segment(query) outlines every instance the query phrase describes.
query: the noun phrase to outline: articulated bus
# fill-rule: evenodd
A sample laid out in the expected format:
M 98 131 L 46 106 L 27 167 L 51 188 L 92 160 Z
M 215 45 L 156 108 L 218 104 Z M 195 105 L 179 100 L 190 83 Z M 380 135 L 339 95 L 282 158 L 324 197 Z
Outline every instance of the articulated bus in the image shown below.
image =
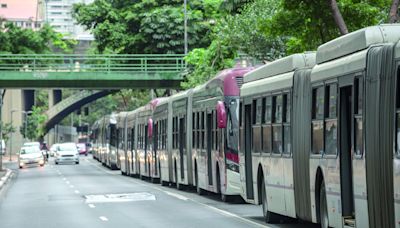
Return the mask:
M 121 170 L 121 174 L 126 174 L 126 171 L 128 167 L 128 158 L 127 153 L 128 155 L 127 140 L 127 130 L 126 126 L 127 116 L 128 112 L 121 112 L 116 115 L 116 119 L 117 123 L 116 125 L 117 131 L 117 138 L 116 142 L 117 154 L 117 169 Z
M 215 77 L 203 85 L 193 89 L 192 102 L 192 121 L 188 121 L 189 125 L 187 132 L 192 131 L 192 157 L 194 184 L 199 194 L 202 194 L 204 190 L 217 193 L 221 193 L 221 198 L 225 201 L 229 196 L 240 195 L 240 186 L 239 163 L 238 149 L 239 103 L 239 89 L 243 81 L 243 75 L 253 68 L 235 68 L 225 70 Z
M 116 118 L 115 114 L 108 115 L 103 117 L 99 123 L 100 130 L 99 131 L 100 145 L 97 149 L 100 151 L 99 156 L 99 161 L 104 165 L 112 169 L 117 169 L 117 147 L 116 149 L 117 137 Z
M 172 175 L 172 154 L 168 152 L 171 151 L 170 144 L 172 136 L 172 131 L 167 130 L 171 125 L 172 119 L 169 111 L 170 107 L 169 108 L 170 103 L 167 98 L 158 102 L 154 108 L 153 117 L 152 116 L 154 126 L 153 133 L 154 136 L 153 145 L 154 152 L 153 153 L 157 155 L 159 161 L 158 163 L 159 169 L 160 175 L 159 173 L 161 185 L 166 186 L 173 181 Z
M 190 132 L 192 132 L 191 126 L 192 120 L 192 99 L 191 95 L 193 90 L 188 90 L 174 95 L 169 98 L 170 105 L 170 113 L 172 120 L 171 131 L 172 135 L 171 150 L 171 166 L 173 175 L 173 179 L 172 183 L 175 183 L 177 188 L 180 189 L 184 186 L 193 185 L 193 174 L 191 138 Z
M 99 160 L 99 155 L 100 137 L 100 120 L 98 120 L 92 125 L 91 130 L 91 134 L 92 150 L 93 151 L 92 154 L 94 159 Z
M 313 54 L 299 54 L 280 59 L 244 76 L 245 83 L 242 88 L 240 158 L 242 194 L 246 201 L 262 205 L 265 218 L 268 223 L 275 220 L 281 215 L 319 223 L 324 227 L 400 227 L 399 192 L 399 171 L 398 150 L 400 141 L 399 116 L 397 111 L 399 107 L 399 92 L 400 25 L 381 25 L 366 28 L 341 37 L 322 45 L 318 48 L 313 67 Z

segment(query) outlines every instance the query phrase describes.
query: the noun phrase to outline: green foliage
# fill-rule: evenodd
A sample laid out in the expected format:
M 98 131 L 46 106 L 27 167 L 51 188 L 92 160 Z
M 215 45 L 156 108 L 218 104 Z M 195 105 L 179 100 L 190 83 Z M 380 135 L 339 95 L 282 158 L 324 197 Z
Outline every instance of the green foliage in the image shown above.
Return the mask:
M 87 28 L 91 28 L 97 42 L 99 52 L 102 53 L 109 49 L 116 53 L 124 53 L 128 54 L 141 53 L 183 53 L 184 23 L 183 4 L 182 0 L 165 1 L 161 0 L 140 0 L 136 1 L 124 0 L 115 1 L 103 0 L 96 0 L 92 3 L 87 5 L 83 4 L 78 4 L 74 5 L 74 16 L 78 22 Z M 193 46 L 200 47 L 208 45 L 209 42 L 208 35 L 210 20 L 216 15 L 220 2 L 219 0 L 193 0 L 188 2 L 188 41 L 189 47 Z
M 20 128 L 20 133 L 25 137 L 23 138 L 27 138 L 30 140 L 37 140 L 41 137 L 44 136 L 44 124 L 47 119 L 47 117 L 44 113 L 45 108 L 43 107 L 37 106 L 33 106 L 32 108 L 32 112 L 31 114 L 27 116 L 27 118 L 26 123 L 24 120 L 24 122 Z M 25 126 L 26 128 L 26 136 L 25 133 Z
M 311 50 L 315 50 L 321 44 L 340 36 L 339 31 L 335 23 L 330 9 L 326 0 L 283 0 L 276 14 L 270 22 L 265 24 L 263 29 L 265 34 L 270 34 L 288 37 L 286 44 L 288 54 L 296 53 Z M 367 0 L 363 1 L 357 0 L 342 0 L 338 2 L 339 8 L 350 32 L 368 26 L 372 26 L 384 21 L 387 17 L 388 8 L 390 5 L 390 0 Z
M 223 1 L 220 7 L 220 10 L 228 12 L 232 14 L 236 14 L 240 13 L 245 6 L 249 3 L 254 2 L 254 0 L 223 0 Z
M 61 34 L 55 32 L 51 27 L 47 25 L 43 26 L 40 30 L 34 31 L 31 29 L 24 29 L 17 26 L 11 23 L 6 23 L 4 29 L 0 33 L 0 53 L 3 54 L 11 53 L 16 54 L 35 54 L 37 53 L 48 54 L 52 53 L 51 47 L 57 48 L 64 52 L 71 52 L 73 47 L 77 42 L 73 40 L 63 40 Z
M 273 0 L 256 0 L 242 6 L 241 14 L 227 15 L 218 21 L 214 28 L 212 36 L 213 40 L 208 48 L 193 49 L 185 59 L 189 65 L 190 69 L 185 81 L 180 84 L 185 89 L 194 87 L 208 80 L 216 75 L 218 71 L 234 66 L 234 59 L 238 53 L 242 53 L 257 59 L 270 61 L 285 55 L 285 38 L 280 38 L 273 34 L 264 33 L 264 24 L 270 22 L 278 8 L 280 3 Z M 226 0 L 224 4 L 228 4 Z
M 286 49 L 285 44 L 286 40 L 285 36 L 277 36 L 271 33 L 264 33 L 264 29 L 265 25 L 270 23 L 280 6 L 279 1 L 275 0 L 256 0 L 244 6 L 241 14 L 237 14 L 232 16 L 228 15 L 222 26 L 219 27 L 218 32 L 218 36 L 226 40 L 229 45 L 235 50 L 260 60 L 272 61 L 285 55 Z
M 191 67 L 189 73 L 186 77 L 185 81 L 181 83 L 181 87 L 185 89 L 191 88 L 196 86 L 205 82 L 216 75 L 218 71 L 227 68 L 232 67 L 234 64 L 235 51 L 231 48 L 223 41 L 216 39 L 211 44 L 207 49 L 201 48 L 192 50 L 185 59 L 187 63 Z
M 13 127 L 12 123 L 8 123 L 0 122 L 0 126 L 2 135 L 2 139 L 7 143 L 11 135 L 12 134 L 16 131 L 15 127 Z

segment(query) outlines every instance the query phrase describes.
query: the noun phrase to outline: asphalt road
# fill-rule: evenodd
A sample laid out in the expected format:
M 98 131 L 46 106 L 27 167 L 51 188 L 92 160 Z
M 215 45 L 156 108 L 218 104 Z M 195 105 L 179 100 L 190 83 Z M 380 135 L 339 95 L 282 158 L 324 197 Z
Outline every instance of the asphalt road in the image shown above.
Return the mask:
M 81 157 L 81 164 L 56 165 L 51 161 L 44 167 L 38 167 L 28 168 L 17 171 L 9 185 L 0 192 L 0 228 L 20 228 L 24 227 L 37 228 L 49 227 L 64 228 L 83 227 L 87 228 L 116 227 L 120 228 L 127 227 L 220 227 L 299 227 L 299 224 L 265 224 L 262 220 L 261 207 L 248 204 L 222 203 L 216 195 L 204 196 L 199 196 L 193 192 L 178 191 L 172 187 L 164 187 L 129 177 L 121 176 L 119 171 L 111 171 L 103 167 L 90 157 Z M 302 228 L 310 225 L 302 224 Z

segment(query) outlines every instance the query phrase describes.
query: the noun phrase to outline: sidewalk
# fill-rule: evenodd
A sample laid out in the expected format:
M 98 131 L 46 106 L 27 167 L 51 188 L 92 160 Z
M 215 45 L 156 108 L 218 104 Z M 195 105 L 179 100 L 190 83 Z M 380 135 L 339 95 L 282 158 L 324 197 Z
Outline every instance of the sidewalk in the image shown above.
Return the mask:
M 18 156 L 16 155 L 12 155 L 11 158 L 11 162 L 10 160 L 10 156 L 8 155 L 4 155 L 3 157 L 2 155 L 3 169 L 7 169 L 7 168 L 9 169 L 18 170 L 19 166 L 18 165 Z

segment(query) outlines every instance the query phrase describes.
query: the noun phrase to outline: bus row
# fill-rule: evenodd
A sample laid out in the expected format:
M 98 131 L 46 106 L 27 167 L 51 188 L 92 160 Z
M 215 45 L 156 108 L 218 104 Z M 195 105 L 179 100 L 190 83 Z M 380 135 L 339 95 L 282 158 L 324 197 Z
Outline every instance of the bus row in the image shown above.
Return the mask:
M 322 227 L 400 227 L 400 25 L 380 25 L 362 29 L 323 44 L 314 52 L 295 54 L 256 68 L 236 68 L 224 70 L 205 84 L 169 97 L 155 99 L 148 104 L 133 111 L 114 114 L 104 117 L 93 125 L 95 158 L 111 168 L 120 169 L 123 174 L 136 176 L 166 185 L 173 182 L 180 189 L 185 186 L 194 186 L 200 195 L 206 191 L 219 193 L 224 201 L 238 194 L 248 203 L 261 204 L 266 222 L 273 222 L 285 216 L 321 224 Z

